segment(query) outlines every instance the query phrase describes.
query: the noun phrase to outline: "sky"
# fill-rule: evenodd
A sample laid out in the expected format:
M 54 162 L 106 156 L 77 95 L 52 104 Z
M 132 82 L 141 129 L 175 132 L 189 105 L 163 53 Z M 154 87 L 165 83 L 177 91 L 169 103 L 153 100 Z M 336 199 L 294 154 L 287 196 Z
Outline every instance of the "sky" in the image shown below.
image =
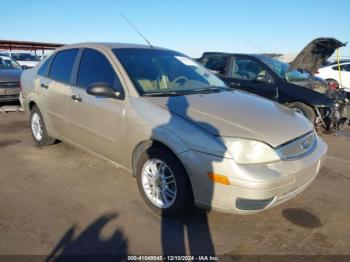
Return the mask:
M 124 21 L 120 14 L 128 18 L 146 37 L 153 45 L 165 47 L 179 51 L 193 57 L 199 57 L 205 51 L 216 51 L 250 53 L 266 52 L 277 53 L 297 53 L 311 40 L 318 37 L 334 37 L 343 42 L 350 41 L 350 0 L 344 0 L 233 0 L 124 0 L 97 0 L 93 1 L 85 0 L 10 0 L 0 0 L 1 11 L 0 20 L 0 39 L 11 40 L 54 42 L 65 44 L 90 41 L 101 42 L 109 42 L 144 43 L 143 39 Z M 341 55 L 350 56 L 350 45 L 340 50 Z

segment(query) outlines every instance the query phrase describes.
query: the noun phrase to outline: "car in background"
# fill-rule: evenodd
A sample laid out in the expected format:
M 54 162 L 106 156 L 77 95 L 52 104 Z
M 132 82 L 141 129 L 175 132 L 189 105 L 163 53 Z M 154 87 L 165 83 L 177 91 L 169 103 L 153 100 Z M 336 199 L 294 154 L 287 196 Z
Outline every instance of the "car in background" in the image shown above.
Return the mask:
M 266 98 L 275 101 L 288 107 L 305 116 L 312 123 L 316 126 L 321 125 L 325 128 L 326 132 L 330 132 L 335 131 L 336 124 L 339 120 L 336 115 L 338 105 L 335 99 L 330 98 L 323 94 L 313 89 L 318 89 L 322 86 L 322 82 L 308 76 L 296 69 L 291 68 L 289 64 L 280 61 L 266 56 L 260 55 L 236 54 L 212 52 L 206 52 L 198 61 L 221 78 L 232 88 L 246 91 Z
M 264 210 L 288 200 L 304 190 L 316 177 L 321 167 L 328 147 L 314 130 L 313 125 L 299 114 L 272 101 L 240 91 L 233 91 L 221 80 L 202 66 L 182 53 L 152 46 L 105 43 L 86 43 L 88 44 L 67 45 L 58 49 L 35 68 L 24 71 L 21 79 L 24 101 L 24 109 L 29 117 L 33 139 L 40 146 L 55 144 L 56 139 L 62 140 L 93 152 L 115 163 L 136 176 L 139 191 L 145 201 L 155 213 L 164 216 L 182 216 L 192 209 L 193 203 L 198 206 L 230 213 L 252 213 Z
M 338 60 L 334 59 L 332 60 L 328 60 L 324 62 L 321 66 L 322 67 L 333 65 L 337 65 L 338 64 Z M 341 63 L 350 62 L 350 59 L 339 59 L 339 63 Z
M 21 66 L 18 63 L 7 56 L 0 56 L 0 103 L 5 102 L 15 102 L 19 101 L 20 91 L 20 77 L 23 71 Z
M 11 57 L 10 53 L 6 51 L 0 51 L 0 56 L 4 56 Z
M 34 67 L 37 63 L 41 61 L 41 57 L 37 55 L 31 53 L 19 52 L 11 52 L 11 55 L 12 59 L 16 60 L 22 67 L 24 69 L 26 69 Z
M 346 92 L 350 92 L 350 61 L 343 61 L 339 63 L 339 68 L 337 62 L 334 62 L 318 69 L 316 74 L 315 75 L 327 81 L 329 85 L 332 89 L 344 88 Z M 340 76 L 341 78 L 341 83 L 340 80 Z

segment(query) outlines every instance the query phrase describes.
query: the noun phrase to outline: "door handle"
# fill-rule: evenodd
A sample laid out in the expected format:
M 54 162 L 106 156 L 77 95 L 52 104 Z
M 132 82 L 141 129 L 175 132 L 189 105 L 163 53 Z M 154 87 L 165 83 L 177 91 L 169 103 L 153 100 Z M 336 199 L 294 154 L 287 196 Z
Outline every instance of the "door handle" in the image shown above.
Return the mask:
M 73 94 L 71 97 L 72 100 L 76 102 L 82 102 L 82 98 L 78 95 L 77 94 Z
M 229 84 L 233 86 L 237 86 L 237 87 L 241 86 L 241 84 L 236 82 L 231 81 Z
M 49 86 L 43 83 L 41 83 L 41 88 L 43 88 L 48 89 L 49 87 Z

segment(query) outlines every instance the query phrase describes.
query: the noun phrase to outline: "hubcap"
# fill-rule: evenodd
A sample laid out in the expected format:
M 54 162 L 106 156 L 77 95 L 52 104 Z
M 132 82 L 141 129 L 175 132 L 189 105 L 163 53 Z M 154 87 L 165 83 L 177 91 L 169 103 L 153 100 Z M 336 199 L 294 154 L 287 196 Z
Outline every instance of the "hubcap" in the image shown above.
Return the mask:
M 31 122 L 31 126 L 32 132 L 36 140 L 39 141 L 41 140 L 43 136 L 43 132 L 42 123 L 41 119 L 38 113 L 34 113 L 32 116 Z
M 174 204 L 177 194 L 177 187 L 176 183 L 175 178 L 171 170 L 166 163 L 161 160 L 157 159 L 149 159 L 144 165 L 142 171 L 142 183 L 143 189 L 150 201 L 156 206 L 160 208 L 168 208 Z

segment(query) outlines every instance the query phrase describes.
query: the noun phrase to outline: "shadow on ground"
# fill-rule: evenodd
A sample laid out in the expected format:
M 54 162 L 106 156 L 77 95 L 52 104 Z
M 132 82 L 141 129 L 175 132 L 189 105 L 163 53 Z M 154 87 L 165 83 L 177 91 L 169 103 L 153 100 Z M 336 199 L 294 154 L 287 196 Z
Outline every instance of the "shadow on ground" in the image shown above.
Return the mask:
M 89 225 L 85 230 L 75 237 L 77 226 L 75 225 L 68 229 L 56 246 L 46 259 L 46 261 L 76 261 L 80 260 L 85 261 L 117 261 L 124 260 L 126 256 L 128 247 L 128 241 L 126 240 L 122 231 L 117 229 L 109 239 L 101 239 L 101 232 L 108 223 L 117 218 L 117 214 L 107 214 L 102 216 Z
M 322 226 L 322 224 L 318 217 L 307 211 L 302 209 L 294 208 L 287 208 L 289 209 L 284 209 L 282 212 L 283 217 L 295 225 L 307 228 L 318 228 Z

